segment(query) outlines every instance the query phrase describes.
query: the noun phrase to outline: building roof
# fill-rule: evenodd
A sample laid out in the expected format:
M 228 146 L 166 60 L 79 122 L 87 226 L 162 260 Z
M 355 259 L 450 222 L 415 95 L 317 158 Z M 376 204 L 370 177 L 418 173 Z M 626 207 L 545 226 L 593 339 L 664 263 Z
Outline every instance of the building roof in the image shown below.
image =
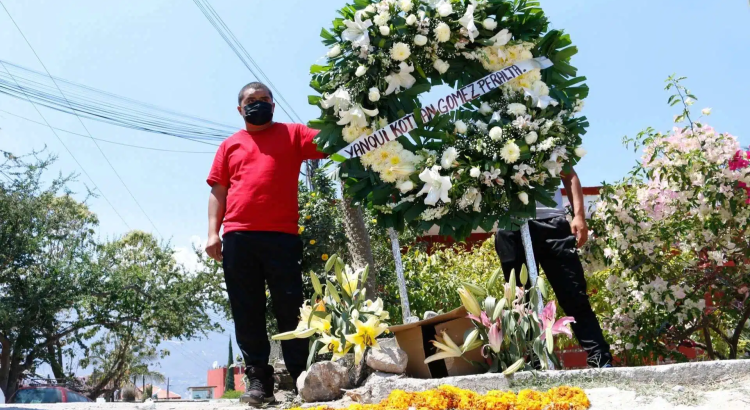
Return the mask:
M 206 389 L 212 389 L 218 387 L 216 386 L 198 386 L 196 387 L 188 387 L 189 390 Z

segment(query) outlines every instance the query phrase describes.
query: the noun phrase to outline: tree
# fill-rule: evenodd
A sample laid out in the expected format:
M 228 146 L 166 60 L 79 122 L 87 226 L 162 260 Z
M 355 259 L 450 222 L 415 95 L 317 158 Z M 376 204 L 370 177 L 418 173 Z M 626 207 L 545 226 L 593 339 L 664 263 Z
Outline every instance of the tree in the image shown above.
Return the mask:
M 665 135 L 649 128 L 630 141 L 643 148 L 643 159 L 623 182 L 604 188 L 591 225 L 595 235 L 587 254 L 590 270 L 601 272 L 592 278 L 600 284 L 596 297 L 602 306 L 610 306 L 602 315 L 603 326 L 612 336 L 614 349 L 632 360 L 651 362 L 660 356 L 685 359 L 678 351 L 679 346 L 698 346 L 713 359 L 737 359 L 741 345 L 748 343 L 746 326 L 750 317 L 750 271 L 750 241 L 746 231 L 750 225 L 750 201 L 747 190 L 750 179 L 750 162 L 735 137 L 726 133 L 719 133 L 698 119 L 694 120 L 689 108 L 697 98 L 680 84 L 681 79 L 669 77 L 667 89 L 677 91 L 668 101 L 673 105 L 682 103 L 684 108 L 674 121 L 686 124 Z M 711 110 L 705 109 L 702 114 L 709 115 Z
M 235 390 L 234 375 L 234 366 L 232 346 L 231 336 L 229 339 L 229 346 L 227 367 L 227 371 L 225 381 L 225 390 Z
M 84 203 L 76 201 L 66 186 L 74 178 L 60 176 L 45 185 L 41 178 L 55 158 L 38 159 L 37 153 L 31 162 L 4 152 L 5 161 L 0 166 L 0 170 L 6 179 L 0 182 L 0 276 L 0 386 L 8 397 L 12 395 L 20 381 L 42 361 L 50 362 L 56 377 L 69 377 L 62 369 L 62 360 L 76 345 L 84 350 L 84 359 L 99 352 L 95 343 L 110 335 L 101 346 L 110 346 L 112 359 L 101 363 L 99 380 L 89 393 L 94 397 L 133 369 L 130 355 L 140 356 L 139 349 L 157 346 L 162 340 L 193 338 L 220 327 L 208 314 L 220 297 L 213 276 L 197 275 L 187 272 L 173 260 L 173 248 L 148 234 L 136 231 L 104 244 L 95 242 L 96 217 Z
M 345 197 L 339 202 L 342 213 L 344 229 L 348 240 L 347 245 L 352 263 L 355 268 L 359 269 L 369 265 L 372 269 L 375 266 L 369 233 L 364 220 L 364 213 L 361 206 L 352 204 L 350 199 Z M 369 275 L 365 284 L 366 294 L 372 297 L 376 297 L 377 293 L 377 275 Z M 342 182 L 342 193 L 345 192 L 345 187 Z

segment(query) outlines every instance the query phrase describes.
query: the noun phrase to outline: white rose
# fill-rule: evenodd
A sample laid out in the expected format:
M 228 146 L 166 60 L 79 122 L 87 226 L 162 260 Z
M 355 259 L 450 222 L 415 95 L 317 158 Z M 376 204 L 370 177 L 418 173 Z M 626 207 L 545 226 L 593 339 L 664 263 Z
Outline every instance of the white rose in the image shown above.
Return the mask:
M 466 133 L 467 129 L 467 125 L 462 121 L 460 120 L 456 122 L 455 123 L 455 129 L 457 133 L 462 134 Z
M 442 156 L 441 161 L 441 165 L 444 169 L 448 169 L 452 168 L 455 161 L 458 155 L 458 151 L 453 147 L 449 147 L 449 148 L 445 150 Z
M 493 111 L 489 104 L 486 102 L 482 102 L 480 108 L 479 107 L 479 112 L 484 115 L 488 115 L 489 114 Z
M 330 58 L 334 58 L 341 54 L 341 48 L 339 44 L 336 44 L 328 51 L 327 56 Z
M 438 71 L 441 75 L 448 71 L 449 67 L 450 67 L 449 63 L 445 62 L 439 59 L 434 62 L 433 66 L 437 72 Z
M 398 61 L 404 61 L 409 58 L 411 53 L 410 49 L 408 45 L 402 42 L 395 43 L 391 51 L 391 58 Z
M 486 30 L 493 30 L 497 27 L 497 23 L 494 19 L 490 18 L 486 18 L 483 22 L 482 24 Z
M 442 17 L 446 17 L 453 13 L 453 9 L 451 3 L 446 1 L 445 1 L 438 5 L 437 10 L 440 16 Z
M 710 108 L 705 108 L 702 110 L 702 114 L 707 116 L 711 114 L 712 109 Z
M 365 12 L 368 13 L 372 14 L 376 12 L 376 8 L 372 5 L 368 5 L 365 9 Z
M 415 36 L 414 40 L 414 44 L 418 46 L 424 46 L 427 42 L 427 37 L 423 35 L 419 35 L 419 34 Z
M 518 116 L 523 115 L 526 113 L 526 109 L 525 105 L 517 103 L 511 103 L 513 104 L 509 104 L 507 108 L 507 112 L 512 115 Z
M 447 23 L 441 22 L 435 29 L 435 35 L 438 42 L 445 42 L 450 40 L 451 34 L 451 30 Z
M 406 193 L 414 189 L 414 185 L 412 181 L 408 180 L 399 184 L 397 187 L 402 193 Z
M 413 6 L 413 4 L 411 0 L 402 0 L 399 5 L 399 6 L 404 12 L 408 12 L 412 10 Z
M 528 194 L 524 192 L 520 192 L 518 195 L 519 200 L 525 205 L 528 205 L 529 201 L 529 199 Z
M 357 77 L 361 77 L 365 75 L 367 71 L 368 68 L 365 66 L 359 66 L 356 71 L 355 74 Z
M 417 22 L 417 18 L 414 14 L 410 14 L 406 19 L 407 26 L 408 25 L 413 25 Z
M 587 153 L 587 151 L 582 147 L 577 147 L 575 150 L 575 155 L 580 158 L 583 158 Z
M 470 176 L 474 178 L 476 178 L 480 177 L 481 173 L 481 170 L 477 167 L 473 167 L 470 171 Z
M 495 141 L 501 140 L 503 136 L 503 132 L 502 128 L 498 127 L 493 127 L 490 131 L 489 135 L 492 140 Z
M 532 131 L 525 136 L 525 142 L 529 145 L 534 144 L 538 139 L 538 135 L 536 132 Z
M 369 91 L 368 97 L 370 101 L 375 102 L 379 100 L 381 96 L 379 90 L 375 87 L 371 87 Z
M 380 26 L 379 29 L 380 33 L 384 36 L 388 36 L 390 34 L 390 30 L 389 26 Z

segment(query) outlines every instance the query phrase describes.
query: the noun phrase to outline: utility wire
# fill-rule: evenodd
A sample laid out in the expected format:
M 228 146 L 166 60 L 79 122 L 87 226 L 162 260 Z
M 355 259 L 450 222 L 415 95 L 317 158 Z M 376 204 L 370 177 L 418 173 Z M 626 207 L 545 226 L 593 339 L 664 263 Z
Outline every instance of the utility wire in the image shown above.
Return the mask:
M 83 172 L 96 189 L 102 196 L 128 229 L 128 230 L 132 229 L 122 216 L 103 192 L 97 185 L 93 179 L 58 135 L 55 129 L 49 123 L 33 101 L 27 98 L 34 108 L 50 129 L 61 144 Z M 2 61 L 0 59 L 0 63 L 11 78 L 15 80 L 13 76 Z
M 158 234 L 163 237 L 163 236 L 141 205 L 120 175 L 116 170 L 108 158 L 90 132 L 76 111 L 74 109 L 74 113 L 88 135 L 94 142 L 97 148 L 130 196 Z M 72 107 L 69 102 L 53 77 L 39 56 L 9 12 L 1 0 L 0 3 L 19 32 L 38 60 L 65 100 L 72 110 Z
M 123 146 L 140 149 L 164 152 L 195 154 L 214 154 L 214 151 L 194 151 L 180 150 L 164 149 L 121 143 L 104 139 L 94 138 L 95 140 L 106 143 Z M 7 114 L 29 122 L 45 126 L 46 124 L 21 116 L 5 110 L 0 109 L 0 111 Z M 82 137 L 90 138 L 86 135 L 67 130 L 54 127 L 55 130 Z

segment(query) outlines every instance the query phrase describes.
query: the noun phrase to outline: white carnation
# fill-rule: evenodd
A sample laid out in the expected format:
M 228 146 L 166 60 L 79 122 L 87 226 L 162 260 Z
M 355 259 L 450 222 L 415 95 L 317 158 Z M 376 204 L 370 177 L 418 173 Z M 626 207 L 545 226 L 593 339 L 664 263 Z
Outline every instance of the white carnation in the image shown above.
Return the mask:
M 408 45 L 402 42 L 395 43 L 391 51 L 391 58 L 397 61 L 403 61 L 409 58 L 411 51 Z
M 408 25 L 413 25 L 417 22 L 417 18 L 414 14 L 410 14 L 406 19 L 407 26 Z
M 453 147 L 449 147 L 449 148 L 445 150 L 442 156 L 441 161 L 441 165 L 444 169 L 448 169 L 452 168 L 455 161 L 458 155 L 458 151 Z
M 334 58 L 340 55 L 341 53 L 341 48 L 339 44 L 336 44 L 328 51 L 327 56 L 330 58 Z
M 484 115 L 488 115 L 489 114 L 493 111 L 489 104 L 486 102 L 482 102 L 480 108 L 479 107 L 479 112 Z
M 457 133 L 461 134 L 465 134 L 467 131 L 467 124 L 460 120 L 455 122 L 455 129 Z
M 507 163 L 511 164 L 516 162 L 520 157 L 520 148 L 512 141 L 508 141 L 505 145 L 501 150 L 500 154 L 502 159 Z
M 474 178 L 479 178 L 481 175 L 481 170 L 477 167 L 472 167 L 470 171 L 470 176 Z
M 583 158 L 587 153 L 587 151 L 582 147 L 577 147 L 575 150 L 575 155 L 580 158 Z
M 526 112 L 526 106 L 522 104 L 518 103 L 513 103 L 508 105 L 507 110 L 508 113 L 515 116 L 520 116 L 525 114 Z
M 370 101 L 374 102 L 378 101 L 381 97 L 380 93 L 378 88 L 374 87 L 373 87 L 369 89 L 368 98 Z
M 378 26 L 382 26 L 387 25 L 390 19 L 390 14 L 386 12 L 379 14 L 373 18 L 373 22 Z
M 428 40 L 426 36 L 419 34 L 415 36 L 414 40 L 414 44 L 418 46 L 423 46 L 427 43 L 427 39 Z
M 388 36 L 390 33 L 390 27 L 388 26 L 380 26 L 379 29 L 380 33 L 384 36 Z
M 493 141 L 497 141 L 501 140 L 503 136 L 503 132 L 502 128 L 498 127 L 493 127 L 490 131 L 489 135 L 490 137 Z
M 497 27 L 497 23 L 494 19 L 490 18 L 486 18 L 483 22 L 482 24 L 486 30 L 493 30 Z
M 361 77 L 365 75 L 367 71 L 368 68 L 365 66 L 359 66 L 356 71 L 355 74 L 357 77 Z
M 520 192 L 518 195 L 519 200 L 525 205 L 528 205 L 529 201 L 529 199 L 528 194 L 524 192 Z
M 399 6 L 404 12 L 408 12 L 412 10 L 413 6 L 412 0 L 401 0 L 401 3 L 400 1 Z
M 451 30 L 447 23 L 441 22 L 435 29 L 435 35 L 438 42 L 445 42 L 450 40 L 451 34 Z
M 532 131 L 525 136 L 525 142 L 529 145 L 534 144 L 538 139 L 538 135 L 536 132 Z
M 433 66 L 437 72 L 438 71 L 441 75 L 448 71 L 450 64 L 439 59 L 434 62 Z

